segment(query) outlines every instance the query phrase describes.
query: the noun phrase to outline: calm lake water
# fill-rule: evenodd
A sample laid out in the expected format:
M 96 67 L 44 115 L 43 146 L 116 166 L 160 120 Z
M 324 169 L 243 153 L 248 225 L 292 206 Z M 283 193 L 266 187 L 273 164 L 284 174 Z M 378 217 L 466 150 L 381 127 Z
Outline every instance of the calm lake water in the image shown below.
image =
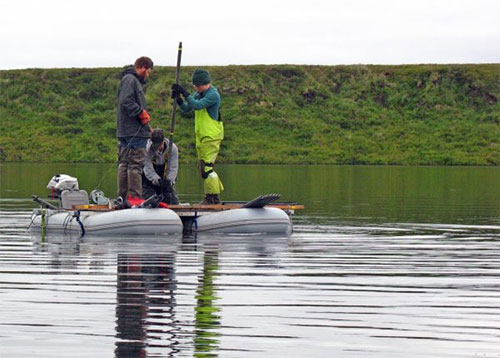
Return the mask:
M 294 232 L 291 237 L 210 235 L 183 237 L 82 238 L 51 236 L 44 240 L 27 232 L 32 204 L 30 194 L 47 195 L 46 185 L 53 174 L 64 173 L 79 177 L 80 186 L 89 191 L 99 186 L 109 197 L 116 194 L 116 168 L 108 164 L 26 164 L 4 163 L 0 165 L 0 357 L 388 357 L 500 357 L 500 168 L 472 167 L 243 166 L 239 165 L 219 166 L 218 171 L 226 187 L 223 200 L 249 200 L 262 193 L 281 192 L 283 201 L 296 201 L 307 207 L 294 216 Z M 193 165 L 183 165 L 177 187 L 182 202 L 201 201 L 202 184 Z

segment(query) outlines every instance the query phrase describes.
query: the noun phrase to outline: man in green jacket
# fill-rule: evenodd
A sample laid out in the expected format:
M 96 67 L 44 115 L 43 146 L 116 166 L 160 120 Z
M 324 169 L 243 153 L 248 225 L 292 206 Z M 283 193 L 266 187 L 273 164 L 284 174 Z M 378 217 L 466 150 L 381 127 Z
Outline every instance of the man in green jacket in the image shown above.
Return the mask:
M 176 100 L 183 112 L 195 111 L 195 128 L 197 156 L 199 160 L 199 165 L 200 173 L 204 181 L 204 186 L 205 198 L 200 204 L 204 205 L 221 203 L 219 195 L 224 188 L 222 183 L 214 169 L 215 161 L 219 152 L 221 142 L 224 136 L 223 124 L 221 120 L 220 113 L 221 98 L 216 88 L 211 83 L 211 78 L 209 72 L 203 69 L 196 69 L 192 76 L 192 82 L 197 91 L 192 95 L 180 85 L 176 84 L 172 86 L 172 95 Z M 185 99 L 185 103 L 182 99 L 179 95 L 182 95 Z

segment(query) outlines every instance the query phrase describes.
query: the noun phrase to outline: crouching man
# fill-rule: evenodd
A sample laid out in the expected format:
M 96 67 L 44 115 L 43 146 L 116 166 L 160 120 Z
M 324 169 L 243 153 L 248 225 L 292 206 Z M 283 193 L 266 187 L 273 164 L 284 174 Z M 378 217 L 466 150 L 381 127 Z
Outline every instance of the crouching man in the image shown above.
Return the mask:
M 168 164 L 168 154 L 169 140 L 164 135 L 163 130 L 159 129 L 155 129 L 151 134 L 151 138 L 148 142 L 146 147 L 147 153 L 144 163 L 144 167 L 142 179 L 143 193 L 143 198 L 147 199 L 156 193 L 158 195 L 163 194 L 163 202 L 175 205 L 179 203 L 178 197 L 175 191 L 174 186 L 178 172 L 178 147 L 173 143 L 171 154 L 170 167 L 167 168 Z

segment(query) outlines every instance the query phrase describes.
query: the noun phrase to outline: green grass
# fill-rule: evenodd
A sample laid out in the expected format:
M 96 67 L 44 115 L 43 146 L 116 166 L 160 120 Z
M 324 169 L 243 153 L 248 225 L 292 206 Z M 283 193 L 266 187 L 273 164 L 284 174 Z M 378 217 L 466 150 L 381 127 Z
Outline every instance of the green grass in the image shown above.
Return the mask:
M 222 113 L 225 129 L 225 136 L 218 162 L 229 163 L 307 164 L 450 165 L 500 165 L 500 64 L 477 65 L 319 66 L 273 65 L 208 67 L 223 99 Z M 116 98 L 120 68 L 87 69 L 35 69 L 0 71 L 0 160 L 11 161 L 68 162 L 113 162 L 116 158 Z M 169 94 L 174 75 L 174 67 L 156 67 L 148 84 L 146 95 L 152 117 L 152 125 L 168 129 L 172 104 Z M 193 162 L 195 158 L 193 114 L 179 115 L 176 121 L 175 139 L 180 149 L 181 162 Z M 181 73 L 181 83 L 189 87 L 193 67 L 183 67 Z

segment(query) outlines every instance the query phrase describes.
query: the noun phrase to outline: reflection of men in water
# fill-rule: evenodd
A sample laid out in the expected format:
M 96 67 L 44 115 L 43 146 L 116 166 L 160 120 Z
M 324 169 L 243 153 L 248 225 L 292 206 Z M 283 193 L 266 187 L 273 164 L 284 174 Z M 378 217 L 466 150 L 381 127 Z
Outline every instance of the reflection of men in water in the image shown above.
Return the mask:
M 148 345 L 146 340 L 153 334 L 160 335 L 151 322 L 153 315 L 155 321 L 162 320 L 174 321 L 175 293 L 176 288 L 174 266 L 175 258 L 173 254 L 118 254 L 117 301 L 116 314 L 117 318 L 116 335 L 117 339 L 115 353 L 115 358 L 136 357 L 146 357 Z M 169 341 L 172 348 L 176 341 L 172 329 L 160 331 L 169 333 Z
M 213 304 L 218 298 L 215 294 L 215 290 L 214 279 L 217 275 L 218 263 L 218 251 L 205 251 L 204 256 L 203 275 L 199 277 L 198 281 L 199 285 L 197 291 L 197 304 L 195 316 L 196 331 L 195 342 L 195 355 L 200 357 L 205 356 L 209 357 L 211 352 L 217 349 L 219 341 L 218 338 L 220 334 L 214 330 L 220 328 L 220 316 L 218 313 L 221 309 Z
M 175 316 L 176 305 L 175 294 L 177 289 L 175 281 L 175 254 L 164 253 L 160 254 L 118 254 L 117 276 L 116 339 L 115 358 L 143 357 L 154 356 L 153 349 L 161 349 L 161 356 L 171 355 L 175 356 L 183 343 L 181 338 L 188 336 L 193 322 L 190 320 L 180 333 L 179 318 Z M 220 328 L 220 308 L 215 305 L 216 297 L 214 280 L 217 275 L 218 265 L 218 251 L 206 251 L 204 255 L 203 272 L 198 278 L 198 286 L 196 290 L 196 305 L 194 314 L 194 357 L 210 357 L 218 348 L 220 334 L 216 331 Z M 170 354 L 166 354 L 165 348 L 170 348 Z

